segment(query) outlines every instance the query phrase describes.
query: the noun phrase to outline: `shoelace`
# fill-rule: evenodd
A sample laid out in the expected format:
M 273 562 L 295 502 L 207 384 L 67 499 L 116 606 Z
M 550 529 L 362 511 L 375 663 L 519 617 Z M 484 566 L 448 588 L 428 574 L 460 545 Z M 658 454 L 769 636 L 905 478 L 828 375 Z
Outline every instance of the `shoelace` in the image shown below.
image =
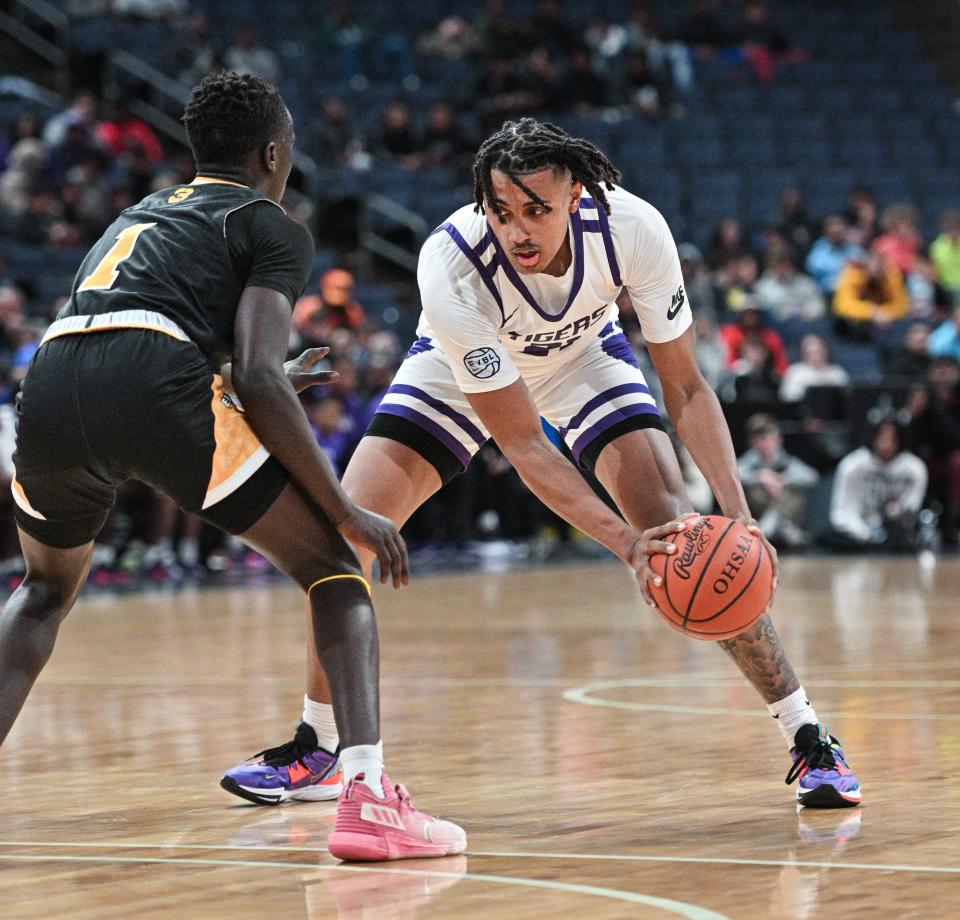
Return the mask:
M 785 782 L 788 786 L 793 783 L 806 769 L 811 770 L 824 768 L 833 769 L 836 765 L 833 746 L 837 741 L 829 735 L 826 724 L 821 729 L 815 741 L 805 750 L 798 752 L 799 756 L 792 765 L 785 778 Z
M 254 755 L 250 760 L 261 760 L 265 765 L 274 766 L 286 766 L 306 756 L 310 751 L 303 742 L 299 730 L 294 739 L 279 746 L 266 749 Z

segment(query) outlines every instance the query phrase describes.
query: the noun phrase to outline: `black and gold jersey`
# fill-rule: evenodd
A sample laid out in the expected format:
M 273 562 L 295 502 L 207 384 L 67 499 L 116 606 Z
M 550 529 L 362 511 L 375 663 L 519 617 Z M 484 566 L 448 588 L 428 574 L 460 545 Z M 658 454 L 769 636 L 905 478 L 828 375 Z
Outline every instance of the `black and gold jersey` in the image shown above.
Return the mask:
M 127 310 L 153 310 L 176 322 L 201 349 L 215 369 L 232 355 L 235 312 L 244 288 L 257 285 L 281 292 L 293 304 L 302 292 L 312 265 L 313 245 L 310 234 L 256 189 L 224 180 L 199 177 L 193 183 L 161 190 L 122 212 L 85 257 L 73 285 L 71 296 L 58 317 L 96 315 Z

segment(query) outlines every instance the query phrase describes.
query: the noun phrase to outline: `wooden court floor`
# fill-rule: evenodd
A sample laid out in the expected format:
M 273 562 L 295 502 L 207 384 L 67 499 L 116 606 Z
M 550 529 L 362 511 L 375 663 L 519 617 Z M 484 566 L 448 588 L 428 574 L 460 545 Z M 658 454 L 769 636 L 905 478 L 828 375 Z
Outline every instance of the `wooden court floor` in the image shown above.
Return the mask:
M 779 735 L 753 692 L 715 646 L 679 637 L 643 606 L 626 570 L 614 563 L 582 564 L 520 572 L 419 577 L 407 591 L 378 593 L 383 649 L 384 740 L 390 774 L 410 787 L 416 804 L 463 823 L 471 841 L 467 857 L 363 867 L 341 866 L 324 851 L 334 806 L 324 803 L 267 808 L 245 805 L 217 788 L 220 772 L 256 749 L 289 738 L 302 693 L 303 624 L 298 594 L 278 586 L 84 599 L 64 627 L 59 647 L 0 756 L 0 916 L 1 920 L 250 917 L 368 920 L 544 918 L 959 918 L 960 897 L 960 559 L 786 560 L 776 615 L 782 635 L 819 712 L 844 743 L 865 790 L 863 809 L 798 814 L 783 777 L 789 764 Z

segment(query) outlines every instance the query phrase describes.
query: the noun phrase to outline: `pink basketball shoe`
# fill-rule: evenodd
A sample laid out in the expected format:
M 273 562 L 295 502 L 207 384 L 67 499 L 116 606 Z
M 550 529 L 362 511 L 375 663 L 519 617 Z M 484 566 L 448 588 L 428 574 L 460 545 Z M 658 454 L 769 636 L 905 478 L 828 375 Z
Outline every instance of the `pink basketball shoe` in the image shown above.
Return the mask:
M 413 807 L 406 789 L 401 785 L 393 786 L 385 773 L 381 776 L 384 798 L 378 798 L 363 781 L 361 773 L 351 781 L 340 795 L 334 829 L 328 837 L 328 851 L 336 858 L 347 861 L 381 861 L 412 858 L 440 857 L 464 853 L 466 846 L 466 835 L 462 828 L 452 823 L 424 814 Z

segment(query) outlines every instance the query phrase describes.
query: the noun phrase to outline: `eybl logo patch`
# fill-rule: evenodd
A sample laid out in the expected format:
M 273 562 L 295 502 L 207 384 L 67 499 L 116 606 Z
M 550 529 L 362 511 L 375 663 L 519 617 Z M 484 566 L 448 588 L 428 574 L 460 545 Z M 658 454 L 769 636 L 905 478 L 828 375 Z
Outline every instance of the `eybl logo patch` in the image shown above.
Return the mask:
M 480 379 L 487 379 L 493 376 L 499 371 L 501 364 L 500 358 L 494 349 L 487 347 L 472 350 L 464 356 L 463 361 L 469 372 L 474 376 Z

